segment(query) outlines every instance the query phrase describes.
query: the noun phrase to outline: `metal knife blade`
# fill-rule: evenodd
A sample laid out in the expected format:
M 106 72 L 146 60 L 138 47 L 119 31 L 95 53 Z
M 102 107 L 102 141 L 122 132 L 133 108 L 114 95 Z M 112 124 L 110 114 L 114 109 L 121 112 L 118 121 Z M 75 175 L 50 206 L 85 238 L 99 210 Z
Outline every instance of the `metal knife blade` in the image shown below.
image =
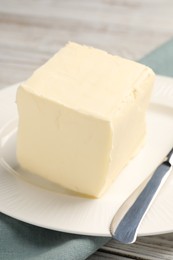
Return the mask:
M 123 243 L 128 244 L 135 242 L 137 235 L 138 230 L 141 223 L 144 217 L 151 205 L 158 193 L 160 189 L 165 182 L 171 171 L 173 167 L 173 147 L 166 157 L 166 160 L 159 165 L 154 172 L 150 178 L 148 178 L 140 185 L 138 187 L 122 205 L 116 213 L 112 220 L 110 227 L 110 231 L 113 238 L 118 241 Z

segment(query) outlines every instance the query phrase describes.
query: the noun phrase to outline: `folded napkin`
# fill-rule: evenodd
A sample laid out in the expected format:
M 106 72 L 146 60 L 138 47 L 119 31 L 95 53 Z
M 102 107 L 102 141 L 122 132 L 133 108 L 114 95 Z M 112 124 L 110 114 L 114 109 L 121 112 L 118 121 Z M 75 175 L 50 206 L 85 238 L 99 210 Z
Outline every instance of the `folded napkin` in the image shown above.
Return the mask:
M 171 39 L 171 40 L 164 44 L 159 47 L 147 55 L 138 62 L 140 62 L 152 68 L 156 74 L 158 74 L 166 76 L 173 77 L 173 39 Z
M 97 237 L 68 234 L 69 233 L 58 232 L 38 227 L 19 221 L 0 213 L 0 260 L 12 260 L 10 259 L 17 260 L 33 259 L 42 260 L 80 260 L 85 259 L 103 245 L 108 242 L 110 238 L 102 237 Z M 173 39 L 167 43 L 163 45 L 140 60 L 140 62 L 149 66 L 158 74 L 169 76 L 173 76 Z

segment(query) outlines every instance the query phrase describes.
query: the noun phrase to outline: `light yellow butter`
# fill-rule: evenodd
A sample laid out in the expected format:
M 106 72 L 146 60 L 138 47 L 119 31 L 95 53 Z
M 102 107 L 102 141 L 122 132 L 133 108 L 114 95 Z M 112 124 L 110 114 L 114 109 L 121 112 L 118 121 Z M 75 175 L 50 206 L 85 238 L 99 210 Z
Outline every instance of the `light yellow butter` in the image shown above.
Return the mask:
M 135 62 L 111 55 L 101 50 L 73 43 L 69 43 L 56 54 L 50 60 L 37 70 L 33 74 L 30 78 L 19 87 L 17 93 L 17 103 L 19 115 L 19 123 L 17 143 L 17 157 L 19 162 L 22 167 L 29 171 L 61 185 L 71 190 L 94 197 L 100 197 L 103 193 L 110 185 L 117 175 L 128 162 L 142 143 L 146 132 L 145 117 L 147 107 L 154 79 L 154 74 L 150 68 Z

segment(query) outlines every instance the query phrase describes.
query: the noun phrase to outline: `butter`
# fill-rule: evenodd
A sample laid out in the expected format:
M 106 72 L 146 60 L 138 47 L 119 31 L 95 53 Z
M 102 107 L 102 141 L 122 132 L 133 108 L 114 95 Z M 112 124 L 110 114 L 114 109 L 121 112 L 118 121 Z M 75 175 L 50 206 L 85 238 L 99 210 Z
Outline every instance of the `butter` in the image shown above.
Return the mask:
M 74 43 L 69 43 L 56 54 L 46 63 L 35 71 L 32 76 L 19 87 L 17 93 L 17 104 L 19 115 L 19 123 L 17 141 L 17 157 L 20 164 L 23 168 L 52 182 L 57 183 L 71 190 L 94 197 L 100 197 L 108 188 L 123 168 L 140 148 L 143 142 L 146 132 L 146 126 L 145 117 L 154 79 L 154 74 L 151 69 L 141 64 L 115 56 L 110 55 L 104 51 Z

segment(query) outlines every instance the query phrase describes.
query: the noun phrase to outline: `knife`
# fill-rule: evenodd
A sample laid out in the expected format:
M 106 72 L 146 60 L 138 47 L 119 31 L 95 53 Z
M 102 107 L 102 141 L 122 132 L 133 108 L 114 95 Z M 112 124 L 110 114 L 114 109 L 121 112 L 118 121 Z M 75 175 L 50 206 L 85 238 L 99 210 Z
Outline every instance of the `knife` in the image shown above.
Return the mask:
M 110 231 L 113 238 L 118 241 L 125 244 L 129 244 L 135 242 L 136 240 L 139 227 L 144 217 L 158 193 L 160 189 L 165 182 L 169 175 L 173 167 L 173 147 L 166 157 L 166 158 L 156 169 L 152 175 L 143 182 L 138 187 L 128 198 L 122 205 L 116 213 L 112 220 L 110 227 Z

